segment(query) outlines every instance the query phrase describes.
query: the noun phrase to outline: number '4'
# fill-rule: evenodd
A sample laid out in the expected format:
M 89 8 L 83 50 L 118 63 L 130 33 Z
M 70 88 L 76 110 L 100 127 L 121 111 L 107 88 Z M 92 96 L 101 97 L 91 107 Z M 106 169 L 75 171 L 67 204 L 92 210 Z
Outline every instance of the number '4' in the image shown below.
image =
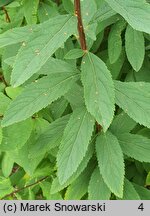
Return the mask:
M 144 209 L 143 203 L 141 203 L 138 208 L 139 210 L 143 211 Z

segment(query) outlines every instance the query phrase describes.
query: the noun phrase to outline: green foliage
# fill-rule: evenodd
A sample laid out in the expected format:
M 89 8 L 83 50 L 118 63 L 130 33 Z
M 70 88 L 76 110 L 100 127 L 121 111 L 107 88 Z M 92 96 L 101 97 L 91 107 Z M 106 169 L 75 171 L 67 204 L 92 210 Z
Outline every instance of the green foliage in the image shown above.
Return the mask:
M 114 199 L 125 200 L 150 200 L 150 79 L 149 75 L 150 67 L 150 2 L 145 0 L 81 0 L 81 16 L 84 33 L 78 22 L 78 17 L 73 0 L 35 0 L 31 1 L 27 0 L 1 0 L 0 5 L 0 144 L 0 199 L 7 199 L 32 200 L 36 199 L 59 200 L 77 200 L 81 199 L 102 200 Z
M 114 112 L 114 88 L 112 79 L 110 73 L 107 68 L 104 62 L 97 57 L 93 54 L 89 53 L 83 58 L 81 70 L 82 68 L 82 72 L 81 77 L 83 83 L 85 100 L 85 103 L 89 112 L 94 116 L 98 123 L 102 125 L 105 131 L 107 130 L 112 120 Z
M 109 132 L 108 132 L 104 134 L 100 134 L 97 138 L 96 145 L 97 158 L 100 170 L 100 172 L 105 182 L 109 188 L 113 193 L 119 197 L 122 197 L 123 195 L 124 174 L 124 163 L 123 154 L 120 146 L 118 141 L 114 135 Z M 118 162 L 119 160 L 119 164 Z

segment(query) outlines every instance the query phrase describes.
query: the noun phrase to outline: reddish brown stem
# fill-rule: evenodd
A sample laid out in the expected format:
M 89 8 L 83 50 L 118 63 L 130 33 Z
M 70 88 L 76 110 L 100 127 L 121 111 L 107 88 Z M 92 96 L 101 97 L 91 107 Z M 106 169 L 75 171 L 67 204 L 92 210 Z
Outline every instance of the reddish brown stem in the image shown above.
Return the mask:
M 101 131 L 102 127 L 100 124 L 99 125 L 97 121 L 96 123 L 96 131 L 97 133 Z
M 4 11 L 6 18 L 6 22 L 9 22 L 10 24 L 11 20 L 7 11 L 5 7 L 3 5 L 2 10 Z
M 59 6 L 60 2 L 60 0 L 56 0 L 57 5 Z
M 36 185 L 45 180 L 49 177 L 47 176 L 37 181 L 36 182 L 26 186 L 18 189 L 16 190 L 15 190 L 9 194 L 6 195 L 2 198 L 0 199 L 2 200 L 10 196 L 13 196 L 14 194 L 19 192 L 23 190 L 31 187 Z
M 0 74 L 0 81 L 1 81 L 7 86 L 8 86 L 7 83 L 4 78 L 3 75 Z
M 85 36 L 84 29 L 82 21 L 81 10 L 80 0 L 74 0 L 75 12 L 76 18 L 77 16 L 78 24 L 78 30 L 80 43 L 82 50 L 86 51 L 87 49 L 86 41 Z

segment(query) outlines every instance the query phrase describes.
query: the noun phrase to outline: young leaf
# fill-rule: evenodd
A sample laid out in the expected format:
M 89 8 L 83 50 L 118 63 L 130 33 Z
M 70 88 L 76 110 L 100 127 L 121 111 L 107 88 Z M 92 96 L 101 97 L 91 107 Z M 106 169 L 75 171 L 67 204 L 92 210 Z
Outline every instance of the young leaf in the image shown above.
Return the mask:
M 74 12 L 74 6 L 71 0 L 62 0 L 63 4 L 64 7 L 67 12 L 73 14 Z
M 132 118 L 137 122 L 145 126 L 150 128 L 150 102 L 149 104 L 150 98 L 150 83 L 138 82 L 126 82 L 124 83 L 119 81 L 115 81 L 116 100 L 116 104 L 120 107 Z
M 111 195 L 111 191 L 110 190 L 105 183 L 101 175 L 98 167 L 93 171 L 90 182 L 89 183 L 88 191 L 89 195 L 89 200 L 107 200 L 109 199 Z
M 150 33 L 150 5 L 148 2 L 147 4 L 145 0 L 135 0 L 133 1 L 129 0 L 123 1 L 125 0 L 106 0 L 106 1 L 111 7 L 111 8 L 125 18 L 125 19 L 134 29 L 148 33 Z
M 130 26 L 128 25 L 127 29 L 126 30 L 125 38 L 126 42 L 125 43 L 126 53 L 129 61 L 135 71 L 139 71 L 143 63 L 144 59 L 145 52 L 144 39 L 143 33 L 135 30 Z
M 2 172 L 4 176 L 5 177 L 7 178 L 7 176 L 8 178 L 11 173 L 13 168 L 14 162 L 12 158 L 7 155 L 9 154 L 5 153 L 2 160 L 1 164 Z
M 122 31 L 125 27 L 126 23 L 124 20 L 121 20 L 119 21 L 113 25 L 109 34 L 108 41 L 108 51 L 109 59 L 111 64 L 115 63 L 121 54 L 122 48 L 122 40 L 121 35 Z
M 64 57 L 66 59 L 76 59 L 82 57 L 84 54 L 83 50 L 79 49 L 73 49 L 69 51 Z
M 104 133 L 106 134 L 101 134 L 97 137 L 96 144 L 96 150 L 98 162 L 100 170 L 100 172 L 104 180 L 104 181 L 112 192 L 116 195 L 121 198 L 123 195 L 124 175 L 124 163 L 123 154 L 121 148 L 117 139 L 114 135 L 109 132 Z
M 11 80 L 11 84 L 15 87 L 16 87 L 22 84 L 40 69 L 46 62 L 53 53 L 66 41 L 69 36 L 75 32 L 75 25 L 76 27 L 75 17 L 73 17 L 69 15 L 61 15 L 63 16 L 58 16 L 51 19 L 45 22 L 37 28 L 35 32 L 30 36 L 26 42 L 20 49 L 14 64 L 14 67 L 12 73 Z
M 37 22 L 37 11 L 39 3 L 39 0 L 31 0 L 33 1 L 28 0 L 24 0 L 23 3 L 23 5 L 24 15 L 28 24 L 36 24 Z
M 59 180 L 61 184 L 64 184 L 69 178 L 77 169 L 82 160 L 86 153 L 92 135 L 94 123 L 93 117 L 89 114 L 85 107 L 81 107 L 81 108 L 75 110 L 72 115 L 65 129 L 64 133 L 58 153 L 57 160 L 58 170 L 58 174 Z
M 95 55 L 91 53 L 87 53 L 84 57 L 82 63 L 82 71 L 81 78 L 83 83 L 84 89 L 85 103 L 89 112 L 94 116 L 98 123 L 102 125 L 104 131 L 106 131 L 110 125 L 111 122 L 113 118 L 114 112 L 114 88 L 113 83 L 110 72 L 109 71 L 103 61 Z
M 12 99 L 14 99 L 20 94 L 23 89 L 23 88 L 20 87 L 14 88 L 10 86 L 8 87 L 7 88 L 6 86 L 5 91 L 9 98 L 10 97 Z
M 150 139 L 147 138 L 143 136 L 135 134 L 123 133 L 125 134 L 118 134 L 117 136 L 123 152 L 128 156 L 133 158 L 139 161 L 144 162 L 150 162 L 150 153 L 149 155 L 150 149 Z
M 13 123 L 21 121 L 31 116 L 36 112 L 37 112 L 43 108 L 66 93 L 72 85 L 78 78 L 78 74 L 74 74 L 70 72 L 71 73 L 64 73 L 52 74 L 46 77 L 42 78 L 36 82 L 28 85 L 22 92 L 11 104 L 8 109 L 2 122 L 2 126 L 7 126 L 13 124 Z

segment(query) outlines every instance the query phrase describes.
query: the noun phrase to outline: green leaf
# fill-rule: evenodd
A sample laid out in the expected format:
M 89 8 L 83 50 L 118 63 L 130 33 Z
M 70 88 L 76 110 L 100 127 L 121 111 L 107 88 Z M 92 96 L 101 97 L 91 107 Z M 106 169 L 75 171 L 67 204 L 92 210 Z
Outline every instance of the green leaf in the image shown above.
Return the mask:
M 3 135 L 1 125 L 0 127 L 0 144 L 1 144 L 3 137 Z
M 29 138 L 31 134 L 33 127 L 33 121 L 32 119 L 28 119 L 28 120 L 23 121 L 12 125 L 7 127 L 3 128 L 3 138 L 2 142 L 0 146 L 0 149 L 4 151 L 11 151 L 15 149 L 20 149 L 26 142 Z
M 146 178 L 146 185 L 149 186 L 150 184 L 150 172 L 149 172 Z
M 84 106 L 84 100 L 83 87 L 82 87 L 76 83 L 75 83 L 69 91 L 65 94 L 65 98 L 67 99 L 71 106 L 73 110 L 79 107 Z
M 85 194 L 86 194 L 88 190 L 88 186 L 90 179 L 91 174 L 93 167 L 94 166 L 88 166 L 82 174 L 74 181 L 73 182 L 67 189 L 65 195 L 65 200 L 80 200 L 84 195 Z
M 69 15 L 61 15 L 63 16 L 58 16 L 51 19 L 38 26 L 36 30 L 28 39 L 25 44 L 23 44 L 19 51 L 15 61 L 14 66 L 12 73 L 11 80 L 11 84 L 15 87 L 16 87 L 22 84 L 34 74 L 39 71 L 49 58 L 67 39 L 67 38 L 75 32 L 75 28 L 76 24 L 75 17 L 73 17 Z
M 139 161 L 144 162 L 150 162 L 150 153 L 149 155 L 150 149 L 150 139 L 147 138 L 143 136 L 134 134 L 125 133 L 123 134 L 118 134 L 117 136 L 123 152 L 128 156 L 133 158 Z
M 66 59 L 76 59 L 82 57 L 84 55 L 84 51 L 80 49 L 73 49 L 69 51 L 64 57 Z
M 110 127 L 111 132 L 113 132 L 113 134 L 117 135 L 117 134 L 130 132 L 136 125 L 136 122 L 128 116 L 125 112 L 121 112 L 120 114 L 116 115 Z
M 115 81 L 116 102 L 116 104 L 120 107 L 133 119 L 137 122 L 149 128 L 150 128 L 150 102 L 149 104 L 150 98 L 150 83 L 138 82 L 126 82 L 124 83 L 119 81 Z
M 31 0 L 33 1 L 28 0 L 24 0 L 23 3 L 24 16 L 25 16 L 27 23 L 28 24 L 36 24 L 37 22 L 37 11 L 39 3 L 39 0 Z
M 108 200 L 110 198 L 111 194 L 111 192 L 105 183 L 101 175 L 98 166 L 93 172 L 90 180 L 88 190 L 89 196 L 89 200 Z
M 149 200 L 150 198 L 150 191 L 147 189 L 134 183 L 133 184 L 133 185 L 139 195 L 141 200 Z
M 15 44 L 21 42 L 22 42 L 23 47 L 25 44 L 25 42 L 30 36 L 37 27 L 36 25 L 29 26 L 29 25 L 27 26 L 14 28 L 7 31 L 2 34 L 0 34 L 0 48 L 10 45 Z
M 71 0 L 62 0 L 63 6 L 67 12 L 73 14 L 74 12 L 74 6 Z
M 135 0 L 133 1 L 129 0 L 123 1 L 125 0 L 106 0 L 106 1 L 111 7 L 111 8 L 122 16 L 124 17 L 124 18 L 134 29 L 148 33 L 150 33 L 150 5 L 148 2 L 147 4 L 145 0 Z
M 42 74 L 49 75 L 53 73 L 64 73 L 68 72 L 71 73 L 69 72 L 79 73 L 79 70 L 73 65 L 70 64 L 65 61 L 58 59 L 57 59 L 50 57 L 48 60 L 41 68 L 38 72 L 38 74 Z
M 5 90 L 6 94 L 12 99 L 14 99 L 20 94 L 23 89 L 20 87 L 14 88 L 10 86 L 8 87 L 6 87 Z
M 113 25 L 109 34 L 108 41 L 108 51 L 109 59 L 111 64 L 115 63 L 121 54 L 122 48 L 122 40 L 121 35 L 122 31 L 125 27 L 126 23 L 124 20 L 121 20 L 119 21 Z
M 81 9 L 82 17 L 84 28 L 86 28 L 88 24 L 89 24 L 97 10 L 97 6 L 95 2 L 96 1 L 86 0 L 82 0 L 81 3 Z
M 58 174 L 59 180 L 61 184 L 64 184 L 69 178 L 77 169 L 82 160 L 86 153 L 92 135 L 94 123 L 94 121 L 92 117 L 88 112 L 85 107 L 81 107 L 83 108 L 76 109 L 73 113 L 64 131 L 64 133 L 58 153 L 57 160 L 58 170 Z
M 78 177 L 83 171 L 86 167 L 93 154 L 94 148 L 93 144 L 93 140 L 92 140 L 89 145 L 88 149 L 85 156 L 78 167 L 75 173 L 73 173 L 73 174 L 64 184 L 60 184 L 58 177 L 57 177 L 53 180 L 51 189 L 51 193 L 54 194 L 60 191 L 65 188 L 74 181 L 78 178 Z
M 49 19 L 50 18 L 51 18 L 59 14 L 58 12 L 58 8 L 56 4 L 55 3 L 51 1 L 52 2 L 47 1 L 49 2 L 41 2 L 41 0 L 38 8 L 38 16 L 40 23 L 41 23 Z
M 130 181 L 125 178 L 124 189 L 123 196 L 122 200 L 140 200 L 140 198 L 134 187 Z
M 119 197 L 122 197 L 123 195 L 124 175 L 124 163 L 123 154 L 121 148 L 117 139 L 114 135 L 109 132 L 108 132 L 104 134 L 100 134 L 97 138 L 96 145 L 96 150 L 98 162 L 100 170 L 100 172 L 104 180 L 104 181 L 112 192 Z
M 12 192 L 13 192 L 14 189 L 13 188 L 11 185 L 10 179 L 4 178 L 5 177 L 0 177 L 0 200 L 2 198 L 6 195 Z
M 1 92 L 0 93 L 0 116 L 2 116 L 5 112 L 11 102 L 10 98 L 9 98 Z
M 31 116 L 36 112 L 37 112 L 43 108 L 44 108 L 52 102 L 60 97 L 65 94 L 76 80 L 77 80 L 78 76 L 79 75 L 75 74 L 71 73 L 64 73 L 52 74 L 46 77 L 42 78 L 36 82 L 33 83 L 28 85 L 17 98 L 13 101 L 9 107 L 3 120 L 2 123 L 3 126 L 7 126 L 13 124 L 13 123 L 21 121 Z
M 33 174 L 36 168 L 41 161 L 43 157 L 40 156 L 35 158 L 30 158 L 30 150 L 36 139 L 38 139 L 39 135 L 45 131 L 49 125 L 49 124 L 46 120 L 38 118 L 33 120 L 34 122 L 34 128 L 30 137 L 24 145 L 20 148 L 19 149 L 17 148 L 13 150 L 7 151 L 8 155 L 9 156 L 20 166 L 25 170 L 25 172 L 31 176 L 33 176 Z M 47 171 L 47 166 L 46 169 Z M 49 171 L 50 173 L 50 168 Z
M 49 106 L 50 112 L 52 116 L 53 119 L 57 119 L 61 117 L 66 109 L 68 104 L 68 101 L 63 97 L 60 98 L 55 101 Z
M 14 161 L 11 157 L 10 158 L 6 152 L 3 157 L 1 165 L 2 169 L 2 174 L 3 172 L 4 177 L 7 177 L 5 178 L 9 177 L 9 176 L 11 173 L 13 168 L 14 162 Z
M 94 16 L 93 20 L 99 22 L 100 22 L 104 21 L 113 16 L 116 15 L 116 12 L 113 10 L 112 9 L 108 4 L 107 2 L 103 1 L 98 1 L 101 2 L 97 11 Z
M 91 53 L 87 53 L 84 57 L 82 63 L 82 72 L 81 76 L 84 88 L 84 91 L 85 103 L 89 112 L 93 115 L 98 123 L 102 125 L 104 131 L 106 131 L 110 125 L 111 122 L 113 118 L 114 112 L 114 89 L 113 82 L 111 76 L 111 75 L 103 61 L 95 55 Z
M 31 146 L 30 151 L 29 157 L 31 158 L 35 158 L 41 156 L 39 155 L 43 155 L 51 149 L 57 147 L 60 143 L 63 135 L 64 129 L 66 125 L 68 122 L 70 115 L 68 115 L 58 119 L 50 124 L 44 132 L 40 134 L 40 135 L 33 145 Z M 59 130 L 59 134 L 58 132 Z M 35 153 L 36 151 L 36 155 Z
M 127 57 L 130 63 L 135 71 L 139 71 L 143 63 L 144 59 L 145 52 L 144 39 L 143 33 L 135 30 L 130 26 L 128 24 L 127 30 L 126 28 L 125 41 L 125 45 Z

